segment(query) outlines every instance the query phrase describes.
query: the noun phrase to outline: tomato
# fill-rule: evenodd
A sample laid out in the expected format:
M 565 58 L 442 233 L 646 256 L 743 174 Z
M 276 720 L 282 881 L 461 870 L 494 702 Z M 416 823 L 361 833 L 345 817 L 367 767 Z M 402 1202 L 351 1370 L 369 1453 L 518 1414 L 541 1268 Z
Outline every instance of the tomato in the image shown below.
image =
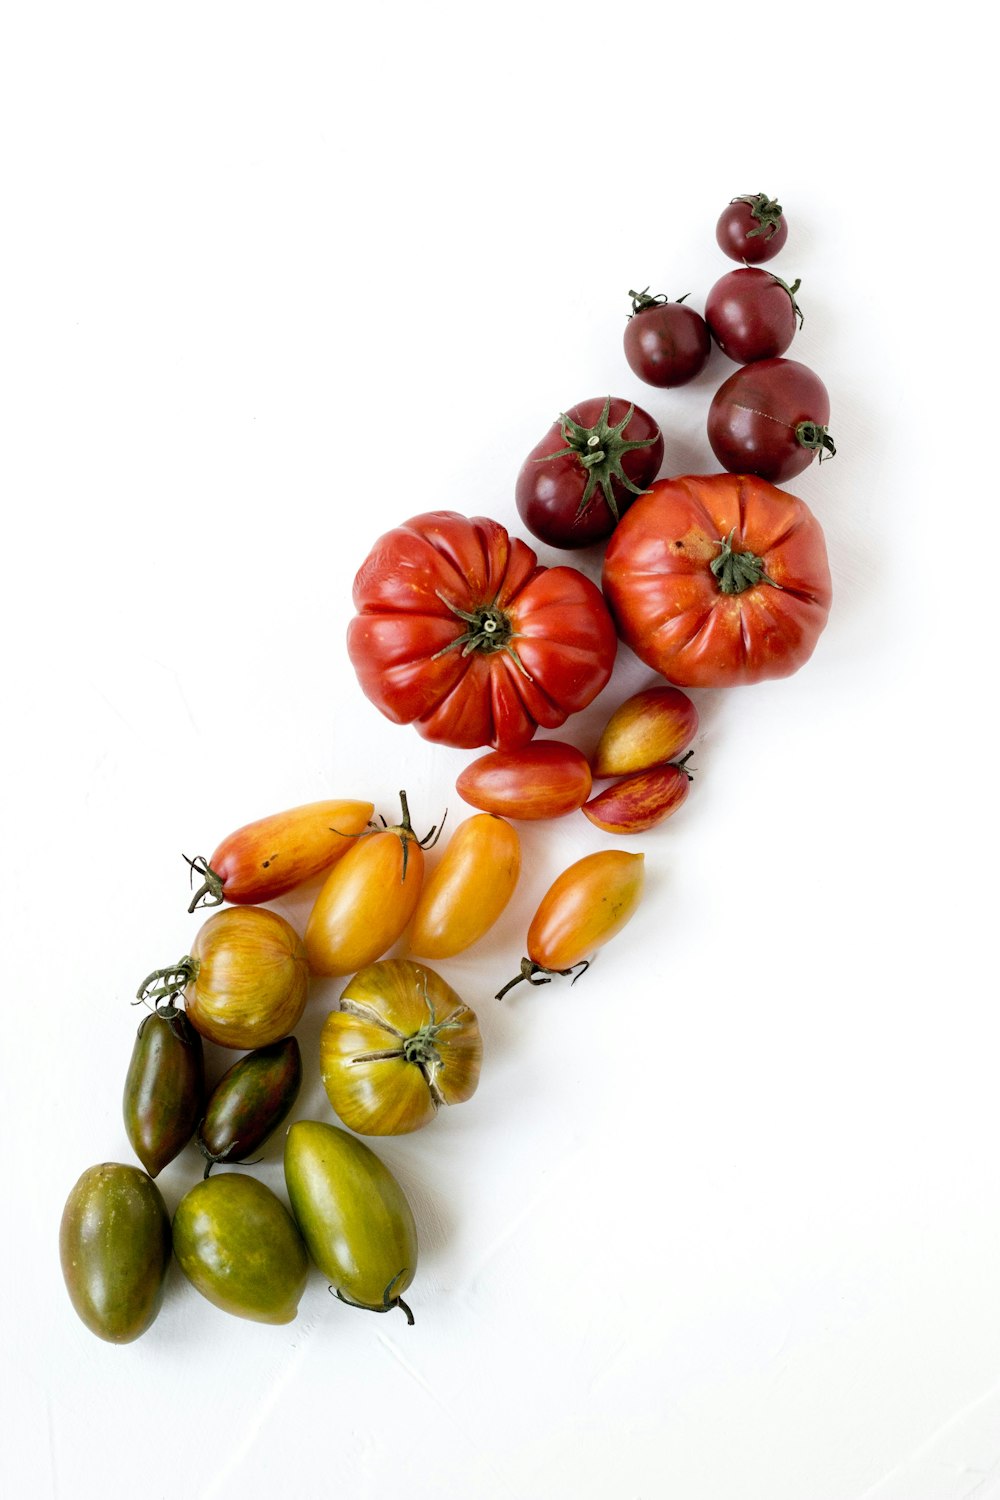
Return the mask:
M 581 807 L 591 792 L 592 776 L 586 757 L 572 745 L 556 741 L 539 741 L 518 750 L 491 752 L 479 758 L 461 772 L 456 781 L 456 789 L 464 800 L 484 811 L 525 820 L 545 819 L 564 815 Z
M 405 959 L 375 962 L 354 975 L 341 996 L 340 1009 L 329 1014 L 320 1037 L 320 1067 L 324 1086 L 334 1110 L 346 1126 L 361 1135 L 407 1134 L 429 1123 L 442 1105 L 460 1103 L 471 1097 L 478 1085 L 483 1046 L 475 1014 L 435 971 Z
M 498 999 L 523 980 L 535 985 L 549 982 L 554 975 L 570 976 L 575 968 L 583 972 L 589 964 L 589 956 L 622 930 L 638 908 L 644 885 L 644 855 L 608 849 L 582 858 L 562 872 L 544 895 L 528 928 L 526 957 L 522 960 L 520 973 L 497 993 Z
M 409 930 L 408 945 L 411 954 L 436 959 L 451 957 L 471 946 L 492 927 L 509 902 L 518 881 L 521 865 L 520 839 L 515 829 L 502 817 L 485 813 L 472 816 L 458 826 L 436 868 L 425 881 Z
M 400 824 L 367 833 L 332 870 L 318 896 L 306 928 L 305 941 L 310 967 L 315 974 L 329 976 L 352 973 L 379 958 L 402 934 L 414 912 L 422 888 L 425 847 L 431 847 L 440 828 L 434 828 L 420 841 L 411 827 L 405 791 L 400 793 L 403 814 Z
M 719 247 L 732 259 L 754 265 L 770 260 L 778 253 L 786 242 L 788 230 L 781 206 L 765 194 L 748 194 L 734 199 L 721 214 L 716 227 L 716 237 Z
M 794 297 L 801 283 L 797 280 L 790 286 L 771 272 L 751 266 L 725 274 L 713 285 L 706 300 L 705 317 L 712 336 L 723 352 L 732 360 L 741 364 L 782 355 L 792 342 L 796 329 L 804 324 L 803 314 Z
M 188 911 L 222 903 L 257 904 L 273 900 L 322 873 L 352 847 L 353 837 L 366 827 L 374 811 L 373 803 L 347 800 L 332 800 L 310 803 L 250 823 L 224 839 L 208 861 L 200 855 L 189 861 L 192 871 L 203 877 L 203 883 L 192 898 Z
M 381 537 L 360 569 L 353 590 L 358 614 L 348 629 L 348 650 L 364 692 L 387 717 L 398 723 L 413 723 L 427 739 L 467 748 L 485 745 L 509 749 L 529 742 L 538 727 L 555 728 L 595 698 L 611 676 L 616 647 L 614 628 L 597 587 L 572 567 L 541 568 L 533 551 L 495 522 L 442 511 L 419 516 Z
M 610 543 L 604 565 L 604 589 L 624 640 L 646 664 L 680 686 L 719 687 L 790 675 L 810 657 L 827 619 L 832 594 L 823 530 L 804 502 L 753 476 L 714 475 L 661 481 L 632 509 Z
M 732 473 L 754 474 L 775 483 L 782 483 L 806 469 L 818 452 L 821 460 L 837 451 L 826 426 L 830 417 L 830 398 L 822 381 L 806 366 L 788 359 L 776 358 L 756 362 L 733 373 L 716 392 L 708 414 L 708 438 L 720 464 Z
M 398 1305 L 412 1325 L 413 1315 L 401 1295 L 412 1282 L 418 1259 L 417 1235 L 412 1211 L 399 1183 L 370 1148 L 345 1131 L 320 1122 L 298 1121 L 287 1130 L 285 1148 L 285 1178 L 291 1205 L 312 1259 L 332 1284 L 339 1299 L 366 1310 L 383 1313 Z
M 63 1276 L 74 1310 L 92 1332 L 108 1342 L 125 1343 L 135 1340 L 150 1327 L 159 1312 L 171 1250 L 170 1220 L 160 1191 L 145 1172 L 133 1166 L 105 1162 L 84 1171 L 72 1190 L 65 1205 L 60 1228 L 60 1254 Z
M 654 386 L 670 388 L 688 383 L 703 369 L 710 355 L 711 343 L 706 322 L 694 309 L 686 306 L 684 297 L 671 303 L 664 295 L 649 296 L 647 289 L 641 292 L 630 291 L 633 311 L 627 322 L 624 337 L 624 351 L 629 366 L 639 378 Z
M 302 1075 L 300 1048 L 293 1035 L 252 1051 L 235 1063 L 217 1083 L 208 1101 L 198 1128 L 198 1145 L 207 1162 L 204 1175 L 208 1177 L 213 1166 L 220 1162 L 243 1162 L 253 1155 L 288 1115 L 299 1093 Z
M 173 1221 L 173 1247 L 183 1274 L 208 1301 L 231 1315 L 266 1324 L 287 1324 L 294 1319 L 308 1277 L 308 1259 L 303 1240 L 287 1209 L 271 1189 L 257 1179 L 238 1173 L 230 1173 L 197 1183 L 179 1202 Z
M 183 993 L 186 1015 L 203 1037 L 222 1046 L 243 1049 L 265 1045 L 288 1034 L 298 1022 L 305 1007 L 308 985 L 308 964 L 302 940 L 285 919 L 266 908 L 236 906 L 219 912 L 202 924 L 190 952 L 176 964 L 150 974 L 140 987 L 137 998 L 147 1000 Z
M 691 743 L 698 729 L 698 713 L 691 699 L 677 687 L 659 686 L 641 691 L 623 702 L 613 713 L 605 726 L 591 761 L 592 774 L 596 779 L 618 776 L 650 770 L 674 759 Z
M 691 751 L 680 762 L 629 775 L 607 788 L 583 807 L 582 811 L 598 828 L 613 833 L 637 833 L 653 827 L 675 812 L 686 798 L 692 777 L 684 765 Z
M 536 537 L 557 548 L 579 548 L 607 538 L 621 515 L 655 477 L 663 460 L 663 439 L 658 426 L 648 413 L 621 398 L 587 399 L 560 415 L 528 455 L 516 480 L 515 499 L 522 521 Z
M 138 1031 L 124 1087 L 123 1116 L 128 1139 L 147 1172 L 154 1179 L 162 1168 L 174 1159 L 193 1136 L 203 1112 L 205 1095 L 203 1041 L 185 1014 L 168 1001 L 143 1019 Z

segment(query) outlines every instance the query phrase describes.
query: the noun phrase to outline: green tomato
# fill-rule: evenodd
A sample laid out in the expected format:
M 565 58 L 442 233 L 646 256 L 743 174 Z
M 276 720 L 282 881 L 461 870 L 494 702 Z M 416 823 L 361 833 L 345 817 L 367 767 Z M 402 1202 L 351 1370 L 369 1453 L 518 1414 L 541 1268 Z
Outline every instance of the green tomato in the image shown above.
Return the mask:
M 129 1343 L 145 1332 L 159 1313 L 171 1246 L 170 1220 L 162 1196 L 148 1175 L 135 1166 L 105 1162 L 85 1170 L 68 1197 L 60 1226 L 60 1254 L 64 1279 L 74 1309 L 89 1329 L 101 1338 L 114 1343 Z
M 284 1324 L 293 1320 L 307 1280 L 308 1260 L 302 1240 L 288 1211 L 274 1193 L 257 1179 L 234 1173 L 202 1180 L 185 1195 L 175 1211 L 173 1226 L 174 1250 L 182 1270 L 198 1291 L 221 1310 L 246 1319 L 271 1324 Z
M 292 1209 L 311 1255 L 342 1301 L 379 1313 L 399 1305 L 412 1323 L 412 1314 L 400 1296 L 413 1280 L 417 1262 L 416 1228 L 410 1206 L 398 1182 L 370 1148 L 346 1131 L 324 1123 L 300 1120 L 287 1131 L 284 1162 L 286 1182 Z

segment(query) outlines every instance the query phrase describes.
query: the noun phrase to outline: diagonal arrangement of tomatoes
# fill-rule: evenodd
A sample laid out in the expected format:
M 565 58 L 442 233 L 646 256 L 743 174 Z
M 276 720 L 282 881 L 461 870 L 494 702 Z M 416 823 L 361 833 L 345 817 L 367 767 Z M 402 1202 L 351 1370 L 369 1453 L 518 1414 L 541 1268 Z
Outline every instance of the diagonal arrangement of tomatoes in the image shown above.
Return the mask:
M 644 896 L 647 848 L 592 847 L 541 888 L 522 945 L 504 955 L 503 916 L 524 873 L 518 823 L 568 819 L 586 838 L 645 835 L 678 814 L 694 785 L 699 709 L 685 689 L 714 690 L 790 676 L 811 658 L 831 609 L 831 578 L 821 525 L 803 501 L 777 486 L 834 452 L 828 391 L 813 370 L 784 356 L 802 320 L 793 284 L 760 267 L 783 250 L 789 226 L 778 201 L 761 192 L 732 198 L 716 224 L 717 246 L 739 264 L 709 289 L 703 318 L 686 300 L 633 291 L 623 350 L 634 375 L 662 391 L 691 382 L 719 356 L 741 365 L 718 388 L 707 412 L 707 441 L 725 472 L 659 477 L 665 451 L 660 419 L 624 397 L 607 395 L 566 406 L 517 471 L 512 499 L 526 529 L 553 548 L 604 547 L 600 589 L 580 568 L 541 565 L 534 549 L 496 520 L 440 509 L 405 519 L 376 540 L 356 573 L 346 648 L 366 698 L 392 723 L 412 726 L 429 741 L 482 753 L 457 774 L 456 793 L 474 808 L 437 852 L 444 814 L 421 836 L 413 828 L 406 791 L 392 824 L 365 798 L 325 799 L 255 818 L 191 860 L 189 913 L 216 906 L 177 961 L 147 975 L 134 1001 L 149 1007 L 133 1043 L 121 1100 L 124 1133 L 141 1166 L 107 1161 L 85 1170 L 69 1194 L 60 1226 L 61 1267 L 72 1307 L 88 1329 L 107 1342 L 132 1342 L 157 1319 L 171 1253 L 188 1283 L 219 1311 L 258 1323 L 290 1323 L 316 1266 L 343 1305 L 414 1317 L 404 1298 L 418 1269 L 418 1223 L 404 1186 L 361 1137 L 408 1136 L 476 1095 L 485 1054 L 478 1017 L 435 964 L 480 945 L 497 981 L 520 949 L 517 971 L 494 995 L 578 978 L 636 916 Z M 588 755 L 569 721 L 608 687 L 620 637 L 656 678 L 610 709 Z M 346 979 L 311 1048 L 295 1036 L 314 988 Z M 181 1195 L 172 1219 L 154 1178 L 187 1155 L 203 1175 Z M 286 1201 L 248 1171 L 289 1119 L 282 1143 Z M 309 1074 L 319 1074 L 335 1123 L 291 1117 Z M 268 904 L 313 881 L 318 885 L 303 933 Z M 217 1072 L 212 1049 L 228 1049 L 229 1065 Z

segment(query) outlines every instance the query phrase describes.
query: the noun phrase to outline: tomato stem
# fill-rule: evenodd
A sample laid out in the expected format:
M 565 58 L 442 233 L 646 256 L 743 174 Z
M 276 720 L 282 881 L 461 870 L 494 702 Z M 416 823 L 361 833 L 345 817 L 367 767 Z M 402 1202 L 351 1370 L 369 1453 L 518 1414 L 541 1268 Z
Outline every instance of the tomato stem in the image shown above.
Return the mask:
M 222 904 L 224 899 L 223 889 L 224 883 L 223 877 L 211 867 L 204 856 L 189 857 L 182 854 L 191 871 L 190 883 L 192 887 L 195 873 L 203 877 L 203 883 L 194 894 L 187 911 L 191 913 L 202 907 L 209 907 Z
M 608 396 L 596 423 L 589 428 L 575 422 L 564 413 L 560 414 L 560 428 L 566 447 L 535 461 L 541 463 L 568 456 L 576 457 L 587 471 L 587 482 L 573 519 L 579 520 L 593 500 L 595 492 L 599 486 L 615 522 L 619 521 L 619 512 L 613 486 L 616 482 L 637 496 L 646 492 L 628 478 L 621 467 L 624 453 L 650 447 L 656 442 L 656 435 L 645 440 L 629 441 L 622 435 L 631 420 L 635 409 L 632 403 L 621 421 L 613 425 L 608 422 L 612 397 Z
M 330 1287 L 329 1289 L 337 1298 L 347 1305 L 357 1309 L 381 1314 L 389 1311 L 397 1307 L 401 1309 L 406 1316 L 408 1326 L 413 1326 L 415 1321 L 412 1311 L 400 1295 L 390 1299 L 390 1294 L 393 1287 L 406 1273 L 407 1268 L 403 1267 L 390 1281 L 383 1292 L 383 1306 L 374 1306 L 358 1302 L 344 1294 L 339 1288 Z
M 507 992 L 520 983 L 525 981 L 532 985 L 537 986 L 549 983 L 555 976 L 566 977 L 572 976 L 571 984 L 575 982 L 590 965 L 590 960 L 583 960 L 565 969 L 549 969 L 525 956 L 521 961 L 520 972 L 495 995 L 495 999 L 501 1000 Z
M 401 882 L 405 881 L 408 861 L 408 847 L 411 840 L 424 850 L 432 848 L 441 836 L 447 814 L 447 808 L 438 825 L 433 825 L 421 839 L 417 837 L 411 826 L 406 790 L 400 790 L 399 795 L 401 806 L 401 822 L 396 825 L 388 825 L 382 816 L 380 827 L 372 820 L 366 830 L 357 836 L 359 839 L 375 833 L 387 832 L 392 833 L 399 837 L 402 844 L 402 863 Z
M 630 289 L 628 294 L 632 301 L 632 313 L 628 314 L 629 319 L 639 313 L 653 307 L 667 304 L 670 300 L 668 296 L 664 294 L 649 295 L 649 290 L 648 286 L 639 293 Z M 687 293 L 674 300 L 678 304 L 683 303 L 691 293 Z
M 812 450 L 819 450 L 819 462 L 823 461 L 825 457 L 831 457 L 836 455 L 836 447 L 834 441 L 825 426 L 808 421 L 803 421 L 796 426 L 796 438 L 800 445 Z
M 742 202 L 748 205 L 752 216 L 757 222 L 757 226 L 747 232 L 747 238 L 763 235 L 765 240 L 769 240 L 778 229 L 782 213 L 781 205 L 775 200 L 769 199 L 766 194 L 742 195 L 731 200 L 732 203 Z
M 481 605 L 473 612 L 464 611 L 439 591 L 435 590 L 438 598 L 457 616 L 468 624 L 470 628 L 433 655 L 432 661 L 461 646 L 463 658 L 475 651 L 490 654 L 503 650 L 509 655 L 522 675 L 531 683 L 531 678 L 512 643 L 517 636 L 506 613 L 497 606 L 496 597 L 488 604 Z
M 794 316 L 798 319 L 799 330 L 804 326 L 804 315 L 796 300 L 795 295 L 801 284 L 801 279 L 797 278 L 790 286 L 772 271 L 766 272 L 777 284 L 783 288 L 790 298 Z
M 188 954 L 175 964 L 152 972 L 144 980 L 136 992 L 136 1003 L 167 998 L 171 1001 L 196 978 L 200 967 L 199 961 Z M 157 981 L 167 981 L 161 984 Z
M 780 587 L 767 575 L 763 558 L 748 550 L 734 552 L 732 545 L 735 528 L 728 535 L 715 543 L 721 549 L 719 556 L 711 561 L 710 566 L 722 592 L 731 596 L 763 583 L 776 587 Z

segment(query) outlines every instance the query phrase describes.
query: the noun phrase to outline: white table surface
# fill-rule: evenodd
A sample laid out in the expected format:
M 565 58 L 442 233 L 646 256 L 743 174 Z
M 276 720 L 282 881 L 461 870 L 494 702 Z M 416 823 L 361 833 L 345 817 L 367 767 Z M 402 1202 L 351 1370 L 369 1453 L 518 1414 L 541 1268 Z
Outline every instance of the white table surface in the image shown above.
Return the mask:
M 994 415 L 989 386 L 989 179 L 976 155 L 987 126 L 981 48 L 957 40 L 972 8 L 950 7 L 944 33 L 875 9 L 804 15 L 727 5 L 690 16 L 642 2 L 629 8 L 368 5 L 343 18 L 322 5 L 22 6 L 4 20 L 2 413 L 5 510 L 3 811 L 4 1436 L 0 1489 L 17 1498 L 326 1496 L 546 1500 L 962 1500 L 1000 1494 L 1000 1196 L 998 1192 L 995 824 Z M 479 1012 L 487 1049 L 479 1094 L 422 1132 L 378 1147 L 411 1196 L 422 1233 L 413 1327 L 341 1308 L 314 1272 L 294 1324 L 268 1329 L 218 1313 L 172 1268 L 159 1321 L 130 1347 L 105 1346 L 74 1318 L 58 1271 L 57 1224 L 69 1187 L 92 1162 L 132 1159 L 119 1112 L 139 977 L 183 952 L 193 933 L 182 861 L 254 816 L 325 796 L 367 796 L 389 814 L 403 785 L 419 823 L 463 816 L 453 780 L 471 757 L 388 724 L 361 695 L 343 649 L 353 574 L 376 535 L 426 508 L 490 515 L 519 532 L 512 486 L 521 459 L 562 407 L 609 391 L 643 403 L 664 425 L 667 473 L 714 471 L 703 418 L 729 363 L 718 352 L 693 386 L 663 393 L 634 379 L 620 349 L 630 286 L 702 300 L 729 264 L 714 245 L 714 220 L 731 195 L 765 189 L 783 200 L 791 234 L 774 270 L 801 279 L 805 326 L 791 350 L 827 381 L 839 455 L 792 484 L 826 527 L 836 594 L 830 624 L 809 666 L 778 684 L 700 694 L 695 786 L 677 818 L 642 838 L 650 884 L 641 913 L 579 983 L 490 998 L 520 959 L 526 923 L 551 876 L 577 856 L 616 843 L 580 817 L 523 829 L 526 868 L 516 899 L 484 944 L 439 968 Z M 297 1116 L 332 1119 L 318 1076 L 315 1039 L 340 985 L 321 982 L 301 1028 L 307 1077 Z M 652 677 L 623 647 L 611 687 L 565 734 L 588 749 L 611 707 Z M 159 1179 L 171 1208 L 201 1171 L 192 1146 Z M 283 1193 L 278 1148 L 253 1172 Z M 277 903 L 301 923 L 308 895 Z M 599 550 L 574 559 L 596 578 Z

